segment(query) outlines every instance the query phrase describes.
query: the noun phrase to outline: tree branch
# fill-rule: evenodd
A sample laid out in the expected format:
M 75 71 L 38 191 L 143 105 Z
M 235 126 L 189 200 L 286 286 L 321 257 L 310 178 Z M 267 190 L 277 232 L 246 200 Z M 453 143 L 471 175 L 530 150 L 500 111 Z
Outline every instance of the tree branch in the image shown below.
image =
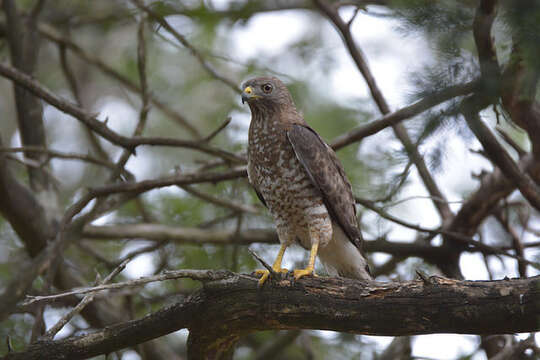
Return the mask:
M 98 134 L 112 143 L 132 151 L 139 145 L 183 147 L 200 151 L 226 159 L 234 162 L 241 163 L 246 161 L 233 154 L 197 141 L 183 140 L 179 139 L 155 137 L 142 137 L 138 136 L 130 137 L 123 136 L 113 131 L 103 122 L 97 119 L 95 114 L 92 114 L 82 109 L 72 102 L 58 96 L 48 89 L 43 86 L 32 77 L 13 68 L 7 65 L 0 63 L 0 74 L 16 83 L 60 110 L 74 117 L 89 127 Z
M 523 173 L 507 152 L 499 143 L 488 127 L 482 122 L 478 113 L 484 107 L 484 101 L 477 96 L 473 95 L 463 101 L 462 108 L 462 112 L 470 128 L 482 145 L 487 155 L 494 164 L 502 170 L 505 175 L 515 184 L 522 194 L 529 202 L 535 208 L 540 212 L 540 189 L 527 173 Z
M 182 244 L 247 245 L 259 243 L 279 244 L 275 230 L 255 229 L 249 229 L 241 231 L 222 229 L 216 230 L 171 226 L 160 224 L 139 223 L 141 224 L 123 224 L 98 226 L 88 225 L 84 228 L 83 236 L 90 239 L 144 239 L 156 241 L 170 241 Z M 415 256 L 437 265 L 443 264 L 447 260 L 448 248 L 426 244 L 394 242 L 383 239 L 365 240 L 364 247 L 367 252 L 380 252 L 402 257 Z M 462 234 L 443 230 L 424 228 L 401 222 L 405 226 L 413 228 L 419 231 L 431 234 L 442 234 L 461 244 L 471 245 L 463 248 L 463 251 L 476 252 L 481 252 L 485 254 L 499 254 L 514 258 L 527 264 L 540 269 L 540 264 L 525 259 L 519 256 L 508 253 L 505 249 L 489 246 Z
M 390 108 L 375 80 L 363 55 L 362 50 L 358 47 L 353 38 L 349 26 L 343 21 L 336 8 L 324 0 L 314 0 L 315 4 L 326 17 L 332 22 L 339 32 L 353 60 L 366 82 L 373 99 L 382 114 L 385 115 L 390 113 Z M 405 127 L 402 124 L 398 123 L 392 126 L 395 134 L 404 147 L 409 156 L 415 165 L 426 188 L 433 198 L 445 199 L 445 198 L 429 171 L 423 159 L 411 140 Z M 454 216 L 446 202 L 433 201 L 433 204 L 438 211 L 444 222 L 449 220 Z
M 451 332 L 466 334 L 486 333 L 494 334 L 536 331 L 540 329 L 539 313 L 540 301 L 540 278 L 488 281 L 459 281 L 431 276 L 429 284 L 420 281 L 385 283 L 368 283 L 342 278 L 303 278 L 297 282 L 290 278 L 268 283 L 261 289 L 257 289 L 258 278 L 223 272 L 221 279 L 206 282 L 201 290 L 184 301 L 161 309 L 140 319 L 114 325 L 87 335 L 54 341 L 44 341 L 33 344 L 23 352 L 7 354 L 2 360 L 66 359 L 83 359 L 129 347 L 187 327 L 189 331 L 188 354 L 191 359 L 216 358 L 229 351 L 239 337 L 254 331 L 273 329 L 325 329 L 360 334 L 372 334 L 393 336 Z
M 331 142 L 331 146 L 336 150 L 358 141 L 364 138 L 372 135 L 386 128 L 397 124 L 404 120 L 411 118 L 431 108 L 455 97 L 469 94 L 478 86 L 478 82 L 474 81 L 461 85 L 451 86 L 427 96 L 416 102 L 391 113 L 386 114 L 381 118 L 370 122 L 337 137 Z
M 119 82 L 129 90 L 137 93 L 141 93 L 142 89 L 127 77 L 119 73 L 111 67 L 95 56 L 86 52 L 78 45 L 74 42 L 58 33 L 54 28 L 46 24 L 40 23 L 38 27 L 40 34 L 49 40 L 67 48 L 74 54 L 86 62 L 96 67 L 106 75 Z M 173 109 L 156 97 L 149 93 L 148 96 L 150 102 L 157 108 L 170 118 L 179 124 L 191 133 L 196 138 L 200 138 L 201 136 L 198 130 L 181 114 Z
M 141 10 L 145 12 L 166 30 L 186 48 L 187 48 L 203 68 L 207 72 L 214 78 L 220 81 L 231 88 L 234 92 L 240 93 L 241 91 L 238 84 L 217 73 L 204 58 L 200 51 L 193 46 L 184 36 L 177 31 L 161 16 L 150 8 L 144 5 L 143 1 L 137 0 L 131 0 L 131 2 Z
M 11 62 L 13 67 L 24 73 L 32 74 L 35 70 L 40 44 L 36 29 L 36 17 L 41 6 L 36 7 L 36 12 L 25 21 L 19 13 L 14 0 L 7 0 L 2 3 L 6 17 L 7 29 L 8 27 L 7 38 L 10 48 Z M 14 82 L 15 103 L 17 111 L 17 120 L 22 144 L 26 146 L 34 146 L 45 147 L 46 143 L 45 136 L 45 130 L 42 116 L 43 110 L 39 99 L 26 89 Z M 30 186 L 38 192 L 51 190 L 49 178 L 42 169 L 28 167 L 28 172 L 30 179 Z M 39 163 L 44 154 L 36 153 L 25 153 L 25 156 Z

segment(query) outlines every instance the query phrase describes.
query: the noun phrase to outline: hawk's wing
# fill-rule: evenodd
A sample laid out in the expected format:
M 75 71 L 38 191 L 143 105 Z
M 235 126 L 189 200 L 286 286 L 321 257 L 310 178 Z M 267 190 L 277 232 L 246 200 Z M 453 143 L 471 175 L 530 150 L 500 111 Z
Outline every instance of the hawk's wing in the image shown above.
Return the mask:
M 343 167 L 332 148 L 330 148 L 314 130 L 307 126 L 294 124 L 288 132 L 287 135 L 297 157 L 305 169 L 313 184 L 321 193 L 323 200 L 332 219 L 339 224 L 351 242 L 360 250 L 361 248 L 362 236 L 357 223 L 355 203 L 351 185 L 346 176 Z
M 259 190 L 254 183 L 251 178 L 249 166 L 249 153 L 248 156 L 248 172 L 247 170 L 248 176 L 248 180 L 255 192 L 260 201 L 262 202 L 265 207 L 269 207 L 268 206 L 264 198 Z

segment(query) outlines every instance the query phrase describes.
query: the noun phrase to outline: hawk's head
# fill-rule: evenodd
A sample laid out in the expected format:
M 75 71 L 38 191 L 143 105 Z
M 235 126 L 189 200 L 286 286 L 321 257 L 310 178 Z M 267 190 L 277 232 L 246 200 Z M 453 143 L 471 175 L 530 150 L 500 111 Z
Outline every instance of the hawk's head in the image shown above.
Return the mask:
M 276 77 L 257 77 L 259 78 L 254 78 L 247 81 L 242 85 L 242 103 L 247 102 L 252 107 L 260 107 L 258 106 L 266 107 L 274 105 L 274 106 L 293 105 L 292 97 L 284 84 Z

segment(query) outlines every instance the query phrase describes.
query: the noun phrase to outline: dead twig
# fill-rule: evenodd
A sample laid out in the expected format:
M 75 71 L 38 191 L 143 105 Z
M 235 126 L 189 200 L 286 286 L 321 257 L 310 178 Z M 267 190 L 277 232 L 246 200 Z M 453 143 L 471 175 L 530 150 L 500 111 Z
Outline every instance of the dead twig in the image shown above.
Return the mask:
M 261 257 L 252 250 L 248 248 L 248 252 L 257 260 L 270 272 L 270 276 L 274 278 L 277 274 L 270 265 L 265 262 Z
M 95 296 L 94 294 L 89 294 L 84 297 L 72 310 L 65 314 L 62 318 L 58 320 L 56 324 L 51 327 L 43 336 L 44 339 L 52 339 L 74 316 L 78 314 L 91 302 L 92 302 Z M 124 270 L 127 264 L 133 257 L 126 259 L 119 265 L 104 279 L 100 283 L 100 285 L 104 285 L 111 281 L 114 277 Z
M 35 303 L 44 302 L 51 302 L 64 297 L 75 295 L 89 294 L 109 290 L 115 290 L 144 285 L 149 283 L 182 278 L 188 278 L 203 282 L 221 280 L 236 276 L 241 276 L 225 270 L 177 270 L 175 271 L 166 271 L 161 274 L 118 283 L 98 285 L 99 286 L 76 289 L 70 291 L 52 295 L 44 296 L 31 296 L 27 295 L 27 300 L 23 302 L 23 306 L 27 306 Z M 244 277 L 255 281 L 255 279 L 247 276 Z

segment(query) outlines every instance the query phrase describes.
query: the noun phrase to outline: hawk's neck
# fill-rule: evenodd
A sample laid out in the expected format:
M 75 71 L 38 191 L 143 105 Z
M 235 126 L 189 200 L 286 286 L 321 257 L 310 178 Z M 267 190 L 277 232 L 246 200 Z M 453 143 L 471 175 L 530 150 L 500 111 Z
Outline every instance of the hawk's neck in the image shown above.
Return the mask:
M 294 104 L 276 106 L 271 104 L 258 104 L 256 105 L 250 105 L 250 109 L 252 114 L 251 125 L 250 127 L 272 127 L 276 129 L 280 128 L 286 131 L 291 125 L 296 124 L 304 125 L 306 124 L 301 114 L 297 110 Z

